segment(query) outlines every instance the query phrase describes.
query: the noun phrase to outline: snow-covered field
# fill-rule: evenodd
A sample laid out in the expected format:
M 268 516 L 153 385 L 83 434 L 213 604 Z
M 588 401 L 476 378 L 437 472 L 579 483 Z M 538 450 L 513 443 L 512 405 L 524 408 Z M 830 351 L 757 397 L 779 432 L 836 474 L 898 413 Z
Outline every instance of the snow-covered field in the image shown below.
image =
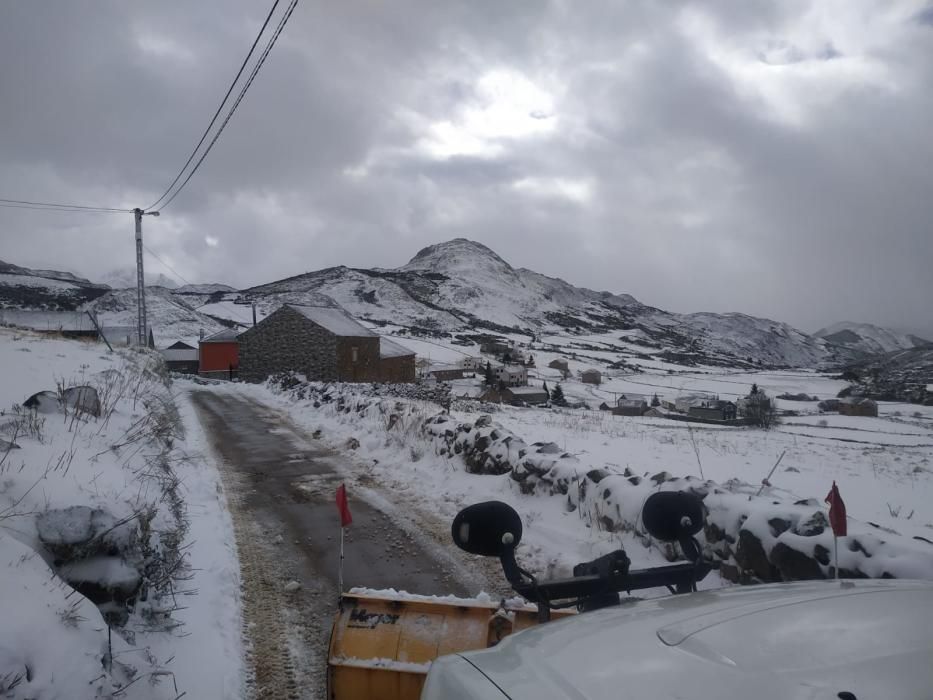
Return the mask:
M 781 461 L 761 495 L 784 504 L 815 498 L 820 504 L 835 480 L 848 506 L 852 531 L 877 532 L 876 525 L 897 533 L 903 541 L 933 550 L 933 490 L 933 408 L 900 404 L 884 404 L 879 418 L 862 418 L 833 415 L 792 417 L 772 431 L 687 424 L 658 418 L 623 417 L 588 409 L 556 410 L 504 407 L 492 414 L 493 421 L 521 438 L 525 443 L 552 442 L 578 459 L 580 474 L 596 468 L 648 476 L 664 471 L 676 476 L 694 476 L 729 485 L 731 493 L 754 494 L 780 457 Z M 572 565 L 623 545 L 637 567 L 663 563 L 661 553 L 647 548 L 634 535 L 601 531 L 582 511 L 568 512 L 565 498 L 522 495 L 510 476 L 468 475 L 460 458 L 438 455 L 433 445 L 419 434 L 415 419 L 394 435 L 384 425 L 353 412 L 348 413 L 271 393 L 266 386 L 231 387 L 227 390 L 250 392 L 264 401 L 275 401 L 310 431 L 318 430 L 336 447 L 343 449 L 351 436 L 359 440 L 357 478 L 364 482 L 375 479 L 392 489 L 399 497 L 450 520 L 463 505 L 493 498 L 509 502 L 522 514 L 527 533 L 519 555 L 532 570 L 566 575 Z M 691 388 L 711 390 L 720 385 L 744 387 L 754 381 L 771 390 L 834 395 L 839 383 L 813 374 L 799 373 L 690 375 Z M 454 419 L 475 422 L 481 409 L 452 411 Z M 430 404 L 421 404 L 422 419 L 440 410 Z M 707 586 L 721 585 L 715 573 L 703 583 Z
M 0 697 L 25 699 L 140 698 L 215 698 L 239 696 L 243 685 L 238 594 L 239 574 L 231 528 L 216 468 L 199 454 L 204 448 L 200 434 L 183 432 L 188 405 L 180 399 L 181 420 L 175 410 L 175 398 L 155 354 L 127 350 L 107 353 L 103 345 L 55 339 L 0 328 L 0 409 L 0 624 Z M 36 520 L 48 512 L 75 506 L 104 511 L 118 523 L 109 532 L 126 532 L 140 547 L 121 550 L 121 557 L 100 555 L 75 562 L 67 575 L 105 587 L 144 580 L 124 626 L 112 629 L 112 658 L 108 651 L 108 626 L 99 608 L 60 579 L 53 556 L 40 538 Z M 48 411 L 27 412 L 17 407 L 34 392 L 88 384 L 98 390 L 102 407 L 101 417 L 60 410 L 53 400 Z M 54 522 L 68 538 L 77 531 L 59 515 Z

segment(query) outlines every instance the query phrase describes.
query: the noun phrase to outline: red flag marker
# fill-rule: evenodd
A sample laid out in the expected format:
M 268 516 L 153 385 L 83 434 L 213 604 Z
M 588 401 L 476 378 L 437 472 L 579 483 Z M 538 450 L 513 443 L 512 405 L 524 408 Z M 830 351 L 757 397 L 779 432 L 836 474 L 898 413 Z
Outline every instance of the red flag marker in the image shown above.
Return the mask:
M 345 485 L 341 484 L 338 488 L 336 494 L 336 501 L 338 509 L 340 515 L 341 527 L 346 527 L 352 524 L 352 517 L 349 509 L 347 495 Z
M 845 504 L 842 499 L 835 481 L 834 480 L 831 490 L 823 502 L 829 503 L 829 520 L 834 536 L 846 536 L 847 532 L 847 520 Z

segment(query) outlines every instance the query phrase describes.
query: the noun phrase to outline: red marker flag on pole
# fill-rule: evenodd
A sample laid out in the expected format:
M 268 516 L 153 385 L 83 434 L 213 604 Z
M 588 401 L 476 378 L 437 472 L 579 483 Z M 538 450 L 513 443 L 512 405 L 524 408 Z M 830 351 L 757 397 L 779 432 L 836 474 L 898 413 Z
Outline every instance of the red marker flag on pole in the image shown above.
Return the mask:
M 845 504 L 842 499 L 835 481 L 834 480 L 831 490 L 823 502 L 829 503 L 829 519 L 831 527 L 835 536 L 846 536 L 847 532 L 847 520 Z
M 348 527 L 352 522 L 352 517 L 348 505 L 347 493 L 344 484 L 341 484 L 338 488 L 336 494 L 336 500 L 341 522 L 341 527 Z

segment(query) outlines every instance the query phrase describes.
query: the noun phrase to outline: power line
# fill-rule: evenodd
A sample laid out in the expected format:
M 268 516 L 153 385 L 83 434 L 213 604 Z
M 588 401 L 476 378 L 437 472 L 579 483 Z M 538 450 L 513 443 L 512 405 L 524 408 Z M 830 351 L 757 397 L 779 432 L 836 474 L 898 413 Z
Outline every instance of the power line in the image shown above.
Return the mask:
M 280 0 L 275 0 L 273 5 L 242 64 L 230 85 L 224 97 L 196 146 L 189 156 L 186 162 L 169 186 L 159 199 L 146 209 L 152 209 L 160 203 L 169 193 L 184 173 L 201 147 L 240 78 L 259 41 L 274 13 Z
M 290 18 L 299 0 L 292 0 L 274 32 L 231 108 L 204 152 L 186 178 L 170 197 L 159 208 L 159 212 L 169 205 L 185 187 L 199 168 L 217 141 L 247 92 Z
M 9 204 L 0 202 L 0 207 L 7 208 L 12 208 L 43 211 L 50 212 L 64 213 L 95 214 L 99 215 L 110 214 L 123 214 L 132 212 L 117 212 L 102 210 L 96 210 L 74 209 L 46 207 L 29 205 Z
M 190 286 L 195 286 L 194 284 L 185 278 L 167 263 L 158 256 L 150 249 L 144 245 L 144 249 L 157 261 L 184 283 Z M 235 315 L 239 320 L 248 325 L 251 323 L 250 319 L 244 317 L 240 315 L 232 308 L 228 310 Z
M 124 209 L 109 207 L 102 207 L 66 204 L 0 198 L 0 205 L 16 208 L 55 209 L 67 211 L 87 211 L 117 213 L 131 213 L 132 209 Z

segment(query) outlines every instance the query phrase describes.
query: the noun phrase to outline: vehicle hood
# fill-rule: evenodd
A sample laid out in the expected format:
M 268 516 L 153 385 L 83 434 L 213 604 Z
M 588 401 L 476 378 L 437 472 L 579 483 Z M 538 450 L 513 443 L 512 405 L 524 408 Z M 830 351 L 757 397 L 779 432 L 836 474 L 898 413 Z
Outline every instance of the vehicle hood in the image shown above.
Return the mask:
M 630 603 L 539 626 L 508 638 L 495 648 L 461 655 L 513 700 L 682 698 L 745 697 L 810 700 L 837 698 L 845 690 L 860 698 L 912 699 L 931 695 L 933 676 L 933 582 L 891 580 L 811 582 L 722 589 Z

